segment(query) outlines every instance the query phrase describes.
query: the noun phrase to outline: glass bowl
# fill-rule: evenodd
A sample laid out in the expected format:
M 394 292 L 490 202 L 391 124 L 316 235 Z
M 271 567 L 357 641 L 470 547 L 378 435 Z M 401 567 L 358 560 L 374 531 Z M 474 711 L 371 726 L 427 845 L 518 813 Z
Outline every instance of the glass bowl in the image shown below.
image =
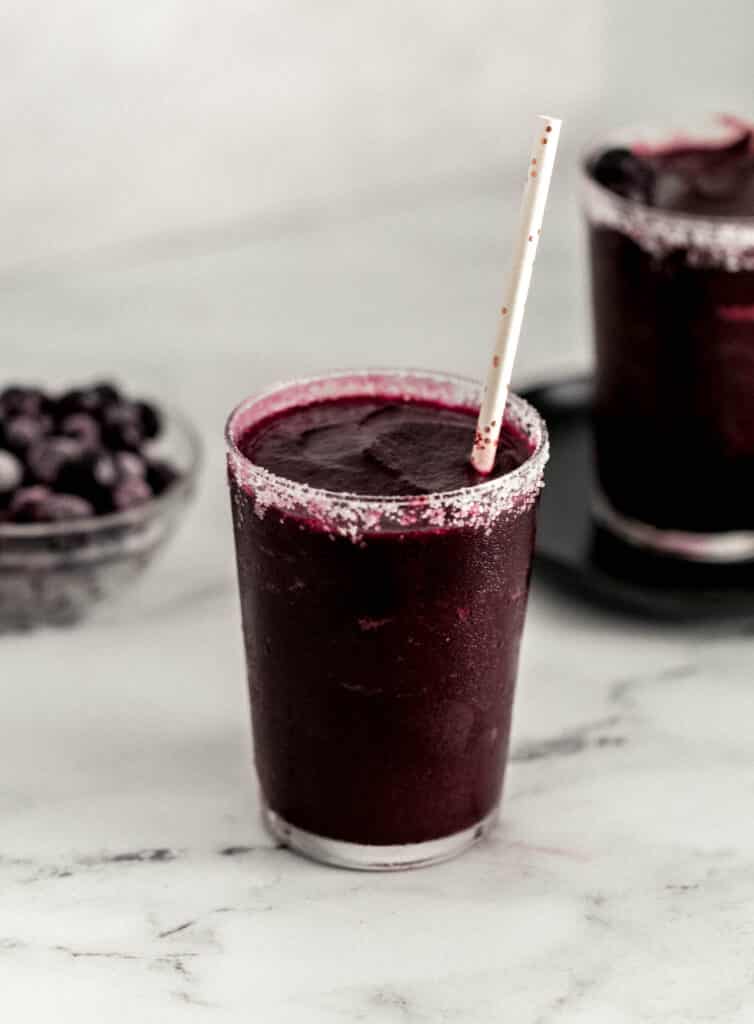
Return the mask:
M 174 532 L 194 493 L 201 459 L 201 444 L 196 430 L 181 413 L 162 407 L 165 422 L 161 436 L 148 447 L 150 456 L 167 459 L 180 475 L 162 494 L 139 506 L 117 513 L 48 524 L 0 524 L 0 632 L 21 630 L 43 625 L 67 625 L 78 621 L 95 605 L 117 595 L 141 573 Z

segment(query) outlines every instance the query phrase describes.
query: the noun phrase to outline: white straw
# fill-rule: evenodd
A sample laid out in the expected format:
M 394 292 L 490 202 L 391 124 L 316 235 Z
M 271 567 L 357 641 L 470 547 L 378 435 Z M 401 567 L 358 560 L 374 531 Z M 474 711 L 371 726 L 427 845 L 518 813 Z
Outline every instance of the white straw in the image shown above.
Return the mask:
M 542 115 L 537 118 L 537 130 L 529 161 L 512 263 L 500 313 L 496 342 L 483 395 L 471 458 L 472 465 L 479 473 L 486 474 L 493 470 L 508 394 L 541 228 L 561 127 L 561 120 Z

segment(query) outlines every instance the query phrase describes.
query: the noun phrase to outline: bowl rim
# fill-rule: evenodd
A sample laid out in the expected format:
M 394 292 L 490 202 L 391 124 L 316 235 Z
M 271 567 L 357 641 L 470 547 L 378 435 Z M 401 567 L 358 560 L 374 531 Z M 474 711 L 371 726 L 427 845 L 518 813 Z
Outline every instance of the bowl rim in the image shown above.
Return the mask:
M 90 516 L 50 523 L 19 524 L 15 523 L 0 523 L 0 540 L 21 540 L 44 539 L 69 535 L 92 535 L 138 524 L 150 519 L 169 506 L 183 493 L 191 490 L 198 476 L 204 456 L 202 441 L 198 430 L 184 412 L 168 403 L 156 402 L 162 414 L 179 429 L 188 443 L 189 461 L 186 470 L 162 494 L 154 496 L 146 502 L 121 512 Z

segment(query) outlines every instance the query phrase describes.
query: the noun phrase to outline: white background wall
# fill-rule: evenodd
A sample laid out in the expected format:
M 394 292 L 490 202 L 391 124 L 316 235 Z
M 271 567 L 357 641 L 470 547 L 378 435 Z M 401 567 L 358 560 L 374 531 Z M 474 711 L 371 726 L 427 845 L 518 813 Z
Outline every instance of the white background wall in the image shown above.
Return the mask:
M 478 373 L 485 363 L 534 114 L 542 110 L 567 119 L 517 375 L 539 376 L 586 364 L 590 358 L 584 265 L 575 172 L 577 154 L 584 142 L 610 124 L 681 109 L 752 111 L 754 9 L 750 0 L 577 0 L 567 3 L 520 0 L 133 0 L 6 0 L 0 11 L 0 133 L 0 373 L 27 376 L 112 372 L 167 389 L 195 405 L 194 380 L 203 373 L 205 390 L 216 389 L 216 408 L 271 376 L 350 363 L 415 362 Z
M 543 109 L 566 117 L 568 152 L 612 117 L 631 118 L 670 106 L 750 108 L 754 87 L 751 1 L 747 0 L 574 0 L 568 3 L 524 0 L 213 0 L 64 0 L 4 0 L 0 30 L 0 129 L 4 143 L 0 172 L 0 266 L 16 267 L 117 240 L 151 238 L 164 232 L 250 221 L 322 204 L 350 204 L 406 186 L 456 182 L 468 175 L 497 173 L 519 155 L 532 112 Z

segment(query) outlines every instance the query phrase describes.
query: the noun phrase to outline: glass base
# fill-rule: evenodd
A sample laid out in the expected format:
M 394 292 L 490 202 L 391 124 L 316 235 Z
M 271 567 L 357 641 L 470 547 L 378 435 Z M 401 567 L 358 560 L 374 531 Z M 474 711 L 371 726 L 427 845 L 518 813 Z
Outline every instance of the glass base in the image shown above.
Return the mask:
M 624 516 L 616 510 L 603 495 L 598 493 L 593 500 L 593 514 L 596 521 L 616 537 L 629 544 L 665 556 L 673 557 L 685 561 L 720 565 L 743 563 L 754 560 L 754 531 L 730 531 L 718 533 L 697 533 L 664 529 Z
M 445 837 L 418 843 L 395 845 L 366 845 L 327 838 L 298 828 L 290 824 L 264 804 L 261 813 L 265 826 L 275 839 L 296 852 L 310 859 L 332 866 L 364 871 L 394 871 L 427 866 L 451 859 L 468 849 L 484 836 L 494 824 L 498 813 L 497 808 L 475 825 L 469 828 Z

